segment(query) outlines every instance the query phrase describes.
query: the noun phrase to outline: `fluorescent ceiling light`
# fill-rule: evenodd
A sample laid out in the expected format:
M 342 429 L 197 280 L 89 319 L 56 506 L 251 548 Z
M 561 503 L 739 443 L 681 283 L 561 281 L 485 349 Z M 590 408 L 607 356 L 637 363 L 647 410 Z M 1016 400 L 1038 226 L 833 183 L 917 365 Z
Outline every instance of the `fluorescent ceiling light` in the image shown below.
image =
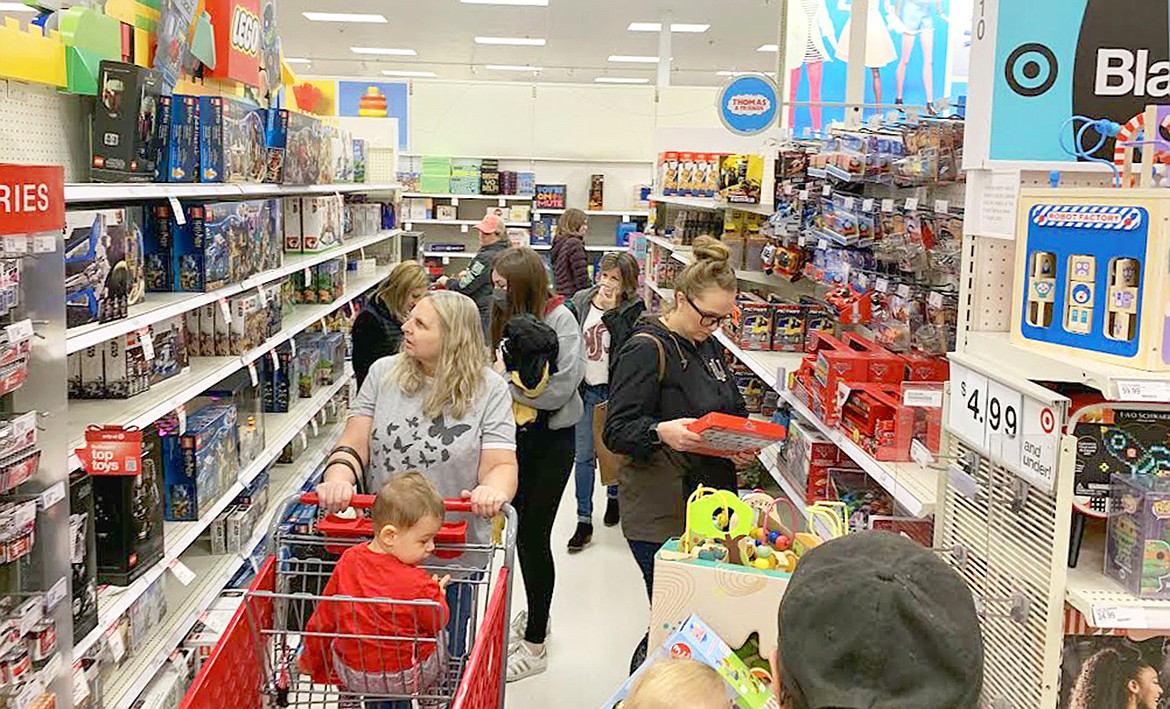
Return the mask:
M 39 12 L 34 8 L 19 2 L 0 2 L 0 12 L 21 13 L 34 13 Z
M 283 62 L 290 64 L 310 64 L 311 60 L 307 58 L 294 58 L 286 57 Z
M 460 0 L 463 4 L 494 5 L 529 6 L 543 6 L 547 7 L 549 4 L 549 0 Z
M 610 77 L 609 77 L 599 77 L 594 80 L 597 83 L 624 84 L 645 84 L 649 83 L 649 79 L 643 78 Z
M 751 75 L 764 74 L 770 77 L 776 77 L 776 72 L 739 71 L 729 71 L 725 70 L 716 72 L 717 76 L 730 77 L 734 77 L 746 75 Z
M 546 40 L 542 38 L 522 38 L 475 36 L 475 44 L 492 45 L 531 46 L 545 46 Z
M 608 57 L 608 62 L 646 63 L 660 63 L 660 58 L 656 56 L 643 56 L 621 55 L 612 55 Z
M 408 77 L 429 78 L 433 78 L 437 76 L 436 72 L 415 70 L 382 70 L 381 74 L 385 76 Z
M 758 47 L 757 51 L 762 52 L 778 52 L 778 44 L 765 44 Z
M 387 20 L 384 15 L 378 14 L 344 13 L 314 12 L 304 12 L 302 16 L 311 21 L 323 22 L 356 23 L 374 23 L 378 24 L 387 23 Z
M 678 33 L 703 33 L 709 30 L 711 24 L 695 23 L 672 23 L 670 26 L 671 32 Z M 662 28 L 661 23 L 643 22 L 632 22 L 628 27 L 628 31 L 641 32 L 660 32 Z
M 515 65 L 503 65 L 489 64 L 484 67 L 489 70 L 502 71 L 527 72 L 541 72 L 545 68 L 537 66 Z
M 350 47 L 352 52 L 358 54 L 380 55 L 401 56 L 416 56 L 417 52 L 411 49 L 393 48 L 367 47 Z

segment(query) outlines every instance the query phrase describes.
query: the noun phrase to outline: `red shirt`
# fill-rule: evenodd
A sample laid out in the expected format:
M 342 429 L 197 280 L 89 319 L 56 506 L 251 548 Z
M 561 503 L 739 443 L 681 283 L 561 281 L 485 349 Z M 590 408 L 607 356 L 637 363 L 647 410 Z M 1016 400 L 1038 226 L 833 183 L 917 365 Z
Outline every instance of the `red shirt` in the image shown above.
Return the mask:
M 432 576 L 420 568 L 404 564 L 392 555 L 373 552 L 365 542 L 344 551 L 322 595 L 346 597 L 320 601 L 306 627 L 305 648 L 299 665 L 316 683 L 337 684 L 337 678 L 332 666 L 335 654 L 350 669 L 373 673 L 397 672 L 417 665 L 432 655 L 438 647 L 434 641 L 387 640 L 381 638 L 437 638 L 447 622 L 449 614 L 445 596 Z M 433 601 L 439 606 L 405 604 L 398 601 Z M 342 638 L 337 635 L 364 635 L 378 638 Z M 359 599 L 388 599 L 375 602 L 353 601 Z

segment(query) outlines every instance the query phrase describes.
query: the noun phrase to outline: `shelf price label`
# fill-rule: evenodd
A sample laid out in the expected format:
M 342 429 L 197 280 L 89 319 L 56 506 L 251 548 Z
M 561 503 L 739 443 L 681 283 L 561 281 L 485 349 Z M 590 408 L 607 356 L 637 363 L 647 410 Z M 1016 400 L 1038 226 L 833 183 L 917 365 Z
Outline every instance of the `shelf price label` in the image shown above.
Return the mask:
M 193 571 L 180 560 L 177 558 L 171 561 L 168 565 L 168 569 L 172 572 L 175 577 L 183 586 L 188 586 L 195 578 L 197 574 Z
M 953 361 L 951 365 L 951 391 L 948 421 L 949 429 L 980 452 L 1044 491 L 1052 492 L 1066 409 L 1058 394 L 1045 401 Z
M 1093 611 L 1093 626 L 1100 628 L 1147 628 L 1148 624 L 1144 609 L 1139 606 L 1108 606 L 1100 607 L 1094 606 Z

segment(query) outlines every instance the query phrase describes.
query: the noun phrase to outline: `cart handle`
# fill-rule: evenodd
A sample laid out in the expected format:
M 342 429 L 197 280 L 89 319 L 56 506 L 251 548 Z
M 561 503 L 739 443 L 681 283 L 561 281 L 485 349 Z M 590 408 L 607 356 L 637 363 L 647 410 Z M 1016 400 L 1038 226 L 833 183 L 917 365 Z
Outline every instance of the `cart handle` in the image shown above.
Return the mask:
M 445 499 L 444 504 L 446 512 L 463 513 L 468 513 L 472 511 L 470 501 L 465 500 Z M 351 497 L 350 506 L 359 509 L 368 509 L 373 507 L 376 497 L 375 495 L 361 494 L 356 494 Z M 301 504 L 312 505 L 319 505 L 318 492 L 305 492 L 300 495 L 299 500 Z

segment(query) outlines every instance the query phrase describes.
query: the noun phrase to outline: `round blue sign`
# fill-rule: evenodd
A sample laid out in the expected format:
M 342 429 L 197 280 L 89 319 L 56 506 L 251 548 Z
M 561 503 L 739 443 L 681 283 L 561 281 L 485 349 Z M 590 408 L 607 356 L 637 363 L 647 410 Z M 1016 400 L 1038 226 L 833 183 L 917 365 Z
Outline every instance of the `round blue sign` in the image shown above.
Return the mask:
M 754 135 L 773 127 L 776 121 L 778 108 L 777 102 L 778 90 L 774 81 L 765 75 L 746 75 L 734 79 L 727 84 L 720 93 L 718 111 L 723 124 L 732 132 L 743 135 Z

